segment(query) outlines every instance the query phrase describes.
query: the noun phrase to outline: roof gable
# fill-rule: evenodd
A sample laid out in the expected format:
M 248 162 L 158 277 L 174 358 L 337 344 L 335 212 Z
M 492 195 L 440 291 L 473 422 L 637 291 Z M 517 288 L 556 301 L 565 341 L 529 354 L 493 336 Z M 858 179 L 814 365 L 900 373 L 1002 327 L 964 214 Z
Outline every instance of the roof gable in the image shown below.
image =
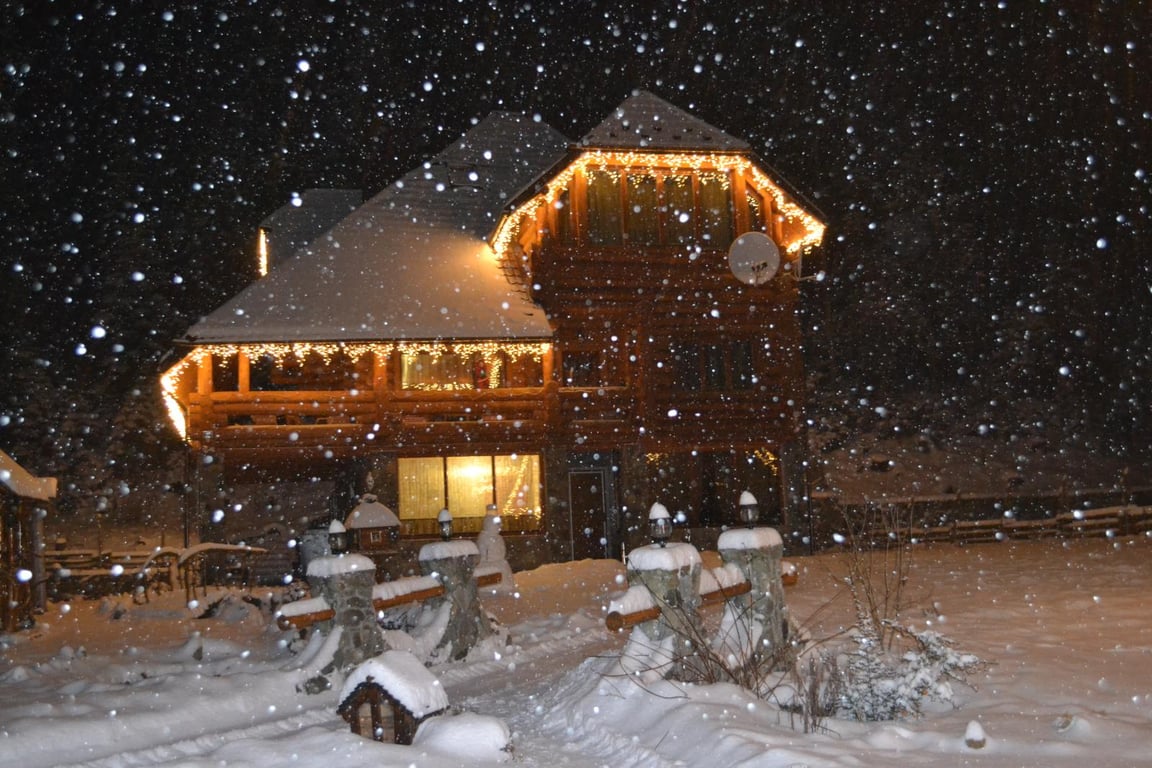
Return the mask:
M 722 151 L 743 152 L 751 150 L 748 144 L 693 116 L 649 92 L 640 90 L 635 92 L 615 109 L 612 114 L 583 137 L 580 142 L 581 146 L 594 149 L 635 149 L 673 151 Z

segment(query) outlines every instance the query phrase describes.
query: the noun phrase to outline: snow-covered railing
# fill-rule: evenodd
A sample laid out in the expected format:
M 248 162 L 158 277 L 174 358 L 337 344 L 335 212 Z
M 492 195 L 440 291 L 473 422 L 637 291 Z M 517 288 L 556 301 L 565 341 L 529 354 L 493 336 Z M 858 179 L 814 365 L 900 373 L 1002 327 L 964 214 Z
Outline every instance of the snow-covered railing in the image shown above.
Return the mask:
M 656 620 L 661 614 L 661 608 L 654 603 L 651 591 L 642 585 L 633 585 L 620 597 L 610 602 L 605 624 L 610 631 L 617 632 L 647 621 Z M 750 592 L 752 587 L 737 567 L 731 563 L 717 568 L 701 570 L 699 594 L 701 606 L 716 605 Z M 791 586 L 798 582 L 798 574 L 794 565 L 785 561 L 781 563 L 781 579 L 784 586 Z
M 642 585 L 630 586 L 623 596 L 611 602 L 605 622 L 608 629 L 614 632 L 648 621 L 654 620 L 660 617 L 662 609 L 654 603 L 651 591 Z M 734 566 L 727 565 L 720 568 L 701 570 L 700 601 L 702 606 L 714 605 L 750 592 L 751 586 Z
M 373 607 L 377 612 L 413 603 L 444 596 L 446 587 L 436 578 L 431 576 L 413 576 L 376 584 L 373 589 Z M 283 630 L 304 629 L 318 622 L 329 621 L 335 617 L 335 612 L 323 597 L 313 597 L 286 604 L 281 607 L 277 619 L 277 626 Z M 478 587 L 490 586 L 501 583 L 502 573 L 477 569 L 475 580 Z

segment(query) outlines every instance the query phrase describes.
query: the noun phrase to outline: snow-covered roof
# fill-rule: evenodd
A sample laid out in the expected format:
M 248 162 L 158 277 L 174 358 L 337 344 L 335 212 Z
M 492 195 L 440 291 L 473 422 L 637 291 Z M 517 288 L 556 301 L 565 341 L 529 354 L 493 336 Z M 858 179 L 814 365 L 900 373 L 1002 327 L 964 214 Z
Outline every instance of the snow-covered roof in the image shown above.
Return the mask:
M 367 682 L 369 678 L 384 689 L 399 703 L 416 717 L 422 717 L 439 712 L 447 708 L 449 703 L 447 695 L 439 680 L 409 651 L 389 650 L 358 665 L 347 677 L 341 690 L 340 699 L 344 703 L 360 684 Z
M 581 147 L 603 149 L 632 149 L 684 151 L 712 150 L 734 152 L 745 152 L 751 148 L 748 144 L 689 114 L 649 92 L 640 90 L 635 92 L 614 110 L 612 114 L 583 137 L 580 142 Z
M 379 502 L 376 496 L 372 494 L 364 494 L 357 506 L 349 514 L 343 523 L 347 529 L 356 529 L 390 527 L 398 527 L 400 523 L 399 519 L 391 509 Z
M 546 340 L 552 332 L 543 311 L 505 277 L 487 241 L 513 195 L 547 170 L 565 154 L 569 141 L 555 130 L 522 114 L 492 113 L 451 146 L 391 185 L 191 328 L 185 340 L 197 343 L 227 343 L 521 338 Z
M 0 449 L 0 482 L 18 497 L 46 501 L 56 496 L 57 484 L 56 478 L 50 477 L 37 477 L 32 475 L 5 452 Z
M 269 265 L 279 264 L 354 211 L 364 201 L 361 190 L 337 189 L 312 189 L 294 196 L 292 201 L 274 212 L 261 221 L 260 226 L 266 233 Z

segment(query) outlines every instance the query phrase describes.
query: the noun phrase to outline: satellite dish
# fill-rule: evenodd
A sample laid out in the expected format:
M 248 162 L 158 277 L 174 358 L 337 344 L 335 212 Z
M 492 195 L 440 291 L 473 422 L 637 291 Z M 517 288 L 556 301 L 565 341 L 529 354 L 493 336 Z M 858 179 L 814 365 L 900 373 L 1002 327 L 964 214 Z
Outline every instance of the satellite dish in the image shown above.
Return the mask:
M 737 238 L 730 246 L 728 258 L 730 271 L 739 280 L 748 285 L 757 286 L 765 284 L 775 276 L 780 266 L 780 251 L 775 242 L 765 234 L 760 232 L 748 232 Z

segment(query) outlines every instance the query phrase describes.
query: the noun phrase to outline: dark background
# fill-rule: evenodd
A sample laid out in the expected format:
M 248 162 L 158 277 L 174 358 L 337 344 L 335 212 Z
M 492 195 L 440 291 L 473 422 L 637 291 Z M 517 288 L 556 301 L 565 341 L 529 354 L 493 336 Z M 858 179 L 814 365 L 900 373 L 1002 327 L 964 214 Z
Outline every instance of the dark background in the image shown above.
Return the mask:
M 645 88 L 753 145 L 764 160 L 806 196 L 830 226 L 819 262 L 828 279 L 807 284 L 813 444 L 840 444 L 862 433 L 982 434 L 1047 450 L 1140 458 L 1152 438 L 1150 208 L 1152 204 L 1152 26 L 1146 2 L 650 2 L 271 2 L 171 3 L 49 2 L 6 3 L 0 14 L 0 311 L 6 342 L 0 350 L 0 445 L 37 474 L 59 474 L 67 497 L 173 479 L 182 456 L 156 405 L 157 380 L 172 339 L 255 277 L 255 226 L 295 192 L 315 187 L 354 187 L 373 193 L 467 130 L 472 120 L 496 109 L 531 112 L 575 140 L 637 88 Z

